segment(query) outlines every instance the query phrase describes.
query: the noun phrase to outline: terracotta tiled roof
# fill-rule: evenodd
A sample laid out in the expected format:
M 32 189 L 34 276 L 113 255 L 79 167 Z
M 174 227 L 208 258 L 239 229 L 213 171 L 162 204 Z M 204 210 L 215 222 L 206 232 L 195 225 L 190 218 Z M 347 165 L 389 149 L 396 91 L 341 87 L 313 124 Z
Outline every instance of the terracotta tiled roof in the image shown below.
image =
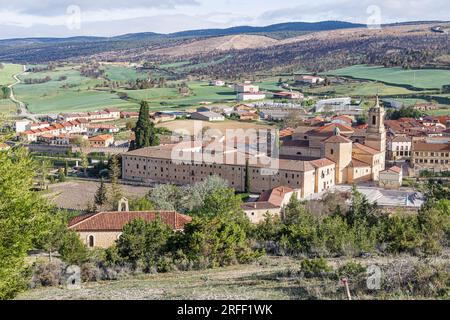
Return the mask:
M 394 166 L 386 170 L 387 171 L 393 172 L 398 174 L 401 173 L 402 169 L 401 168 L 397 166 Z
M 351 126 L 343 125 L 339 123 L 331 123 L 324 126 L 317 128 L 312 131 L 320 133 L 329 132 L 334 132 L 335 130 L 335 128 L 337 128 L 343 133 L 347 132 L 348 133 L 353 133 L 354 131 L 352 127 Z
M 395 136 L 392 140 L 392 142 L 411 142 L 411 138 L 403 136 Z
M 335 120 L 340 120 L 344 121 L 350 125 L 354 122 L 353 121 L 350 117 L 343 115 L 339 115 L 341 116 L 337 116 L 332 119 Z
M 264 210 L 277 209 L 280 207 L 268 202 L 262 202 L 258 201 L 258 202 L 245 203 L 241 205 L 241 209 L 245 211 L 256 210 Z
M 69 229 L 77 231 L 121 231 L 125 225 L 135 220 L 140 218 L 148 222 L 153 221 L 160 217 L 162 221 L 174 230 L 183 230 L 186 224 L 192 221 L 192 218 L 188 216 L 180 214 L 174 211 L 151 211 L 147 212 L 104 212 L 76 217 L 69 222 Z
M 339 135 L 333 135 L 325 140 L 324 142 L 337 143 L 352 143 L 352 140 L 349 139 L 343 136 Z
M 378 154 L 381 152 L 377 150 L 372 148 L 365 145 L 363 145 L 359 143 L 355 143 L 352 145 L 356 148 L 365 152 L 373 155 Z
M 97 136 L 89 138 L 89 141 L 105 141 L 111 139 L 113 139 L 113 136 L 111 135 L 100 135 L 98 136 Z
M 371 165 L 369 164 L 354 158 L 352 158 L 352 160 L 350 164 L 350 166 L 355 168 L 360 167 L 370 167 Z
M 267 202 L 277 207 L 281 207 L 281 205 L 283 201 L 286 194 L 294 191 L 295 190 L 289 187 L 281 186 L 265 192 L 261 194 L 260 199 L 259 197 L 258 202 Z
M 415 151 L 450 151 L 450 143 L 444 143 L 446 144 L 438 143 L 434 143 L 418 142 L 414 142 L 413 145 L 412 150 Z
M 285 147 L 309 147 L 309 141 L 303 140 L 292 140 L 290 141 L 285 141 L 282 146 Z
M 327 166 L 335 165 L 335 162 L 332 161 L 326 158 L 324 158 L 322 159 L 314 160 L 310 161 L 310 164 L 314 166 L 316 168 L 328 167 Z

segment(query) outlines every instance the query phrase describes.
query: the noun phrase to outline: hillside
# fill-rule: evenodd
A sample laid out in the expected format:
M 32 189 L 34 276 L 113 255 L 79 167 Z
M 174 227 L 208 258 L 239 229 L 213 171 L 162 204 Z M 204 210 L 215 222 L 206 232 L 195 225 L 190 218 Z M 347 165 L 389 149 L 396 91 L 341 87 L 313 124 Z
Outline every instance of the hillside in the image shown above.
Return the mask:
M 235 50 L 254 49 L 267 47 L 277 45 L 279 41 L 266 36 L 252 35 L 235 35 L 233 36 L 216 37 L 192 42 L 187 44 L 183 44 L 172 47 L 151 51 L 151 54 L 156 55 L 175 57 L 182 56 L 193 56 L 204 53 L 221 52 Z

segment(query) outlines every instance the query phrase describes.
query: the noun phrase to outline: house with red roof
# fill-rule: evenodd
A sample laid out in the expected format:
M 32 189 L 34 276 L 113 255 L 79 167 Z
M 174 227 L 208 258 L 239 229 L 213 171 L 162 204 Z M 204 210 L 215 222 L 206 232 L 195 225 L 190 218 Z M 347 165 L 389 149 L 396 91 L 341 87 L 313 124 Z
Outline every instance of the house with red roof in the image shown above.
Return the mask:
M 126 200 L 122 202 L 124 211 L 104 212 L 83 215 L 76 217 L 69 222 L 69 229 L 77 232 L 83 242 L 90 248 L 110 248 L 120 238 L 124 226 L 137 219 L 141 219 L 147 222 L 151 222 L 159 219 L 173 230 L 178 232 L 182 232 L 187 224 L 191 222 L 192 218 L 174 211 L 148 211 L 130 212 L 128 209 L 128 204 Z

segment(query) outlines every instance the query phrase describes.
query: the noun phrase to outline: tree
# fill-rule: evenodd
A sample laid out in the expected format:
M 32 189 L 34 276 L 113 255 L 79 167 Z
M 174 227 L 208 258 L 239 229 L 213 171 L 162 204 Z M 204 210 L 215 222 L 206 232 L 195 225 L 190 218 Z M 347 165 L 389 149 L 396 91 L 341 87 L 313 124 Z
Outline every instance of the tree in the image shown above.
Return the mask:
M 253 251 L 245 229 L 238 221 L 234 221 L 225 216 L 217 216 L 211 219 L 207 218 L 196 218 L 189 224 L 185 228 L 182 242 L 184 246 L 183 250 L 191 260 L 200 263 L 206 263 L 208 267 L 212 268 L 231 265 L 239 263 L 247 263 L 257 258 L 260 253 Z
M 245 168 L 245 192 L 248 193 L 251 191 L 251 181 L 250 176 L 249 161 L 250 160 L 246 159 Z
M 139 118 L 137 122 L 134 130 L 135 134 L 135 139 L 134 144 L 129 148 L 133 150 L 159 145 L 160 142 L 154 124 L 150 120 L 148 103 L 146 101 L 142 101 L 140 111 Z
M 119 160 L 117 156 L 112 156 L 110 160 L 109 174 L 111 185 L 109 198 L 110 202 L 110 204 L 113 210 L 117 210 L 118 208 L 118 202 L 123 198 L 124 194 L 121 186 L 119 180 L 121 175 L 121 171 L 119 163 Z
M 204 204 L 205 199 L 208 195 L 224 189 L 228 187 L 228 182 L 221 178 L 215 175 L 211 176 L 208 176 L 204 181 L 183 187 L 181 191 L 182 198 L 181 202 L 181 207 L 177 209 L 182 212 L 195 212 L 199 210 Z
M 101 207 L 105 205 L 107 202 L 107 189 L 103 178 L 101 178 L 100 184 L 95 195 L 95 203 L 96 205 Z
M 87 172 L 89 165 L 89 160 L 87 156 L 83 151 L 81 154 L 81 167 L 83 168 L 84 176 L 87 177 L 88 177 L 88 173 Z
M 27 267 L 25 260 L 28 251 L 32 248 L 34 239 L 41 233 L 45 231 L 45 224 L 42 223 L 51 211 L 51 207 L 47 200 L 31 190 L 33 186 L 33 180 L 38 169 L 39 165 L 30 157 L 25 149 L 20 148 L 7 151 L 0 151 L 0 257 L 0 299 L 12 299 L 25 285 L 24 273 Z
M 145 197 L 135 200 L 130 200 L 129 203 L 130 211 L 151 211 L 155 210 L 155 205 L 147 198 L 149 197 Z
M 179 187 L 172 185 L 166 184 L 164 185 L 159 185 L 152 189 L 149 195 L 149 200 L 155 205 L 155 209 L 160 210 L 165 210 L 169 211 L 178 210 L 182 207 L 182 202 L 183 196 L 182 192 Z
M 10 90 L 7 86 L 3 86 L 1 89 L 2 99 L 8 99 L 10 95 Z
M 52 253 L 59 250 L 62 244 L 67 232 L 67 227 L 68 223 L 67 214 L 63 212 L 59 212 L 55 213 L 49 213 L 46 217 L 42 222 L 41 228 L 39 228 L 43 231 L 39 234 L 35 240 L 35 248 L 45 250 L 48 254 L 50 263 L 52 260 Z
M 240 197 L 236 196 L 234 189 L 228 188 L 223 188 L 216 191 L 212 193 L 207 195 L 204 201 L 204 205 L 196 212 L 197 216 L 211 218 L 218 216 L 226 216 L 232 218 L 241 219 L 243 215 L 243 212 L 241 208 L 242 201 Z
M 76 232 L 72 231 L 68 231 L 65 235 L 62 241 L 61 245 L 59 249 L 59 253 L 63 261 L 71 265 L 80 265 L 88 260 L 88 250 L 85 244 L 81 240 L 79 236 Z
M 140 262 L 144 264 L 145 271 L 150 271 L 152 267 L 155 267 L 159 257 L 167 253 L 169 240 L 173 235 L 174 233 L 169 226 L 164 223 L 159 218 L 151 222 L 147 222 L 142 219 L 137 219 L 129 223 L 123 228 L 123 232 L 117 243 L 117 250 L 120 256 L 130 263 L 136 268 Z

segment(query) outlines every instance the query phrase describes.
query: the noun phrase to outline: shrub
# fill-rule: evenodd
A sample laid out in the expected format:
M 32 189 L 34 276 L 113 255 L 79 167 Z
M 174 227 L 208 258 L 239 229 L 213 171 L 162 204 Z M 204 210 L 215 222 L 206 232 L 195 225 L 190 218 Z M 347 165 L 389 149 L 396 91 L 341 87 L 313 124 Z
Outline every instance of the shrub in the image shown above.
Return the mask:
M 305 277 L 309 278 L 314 277 L 323 277 L 329 274 L 332 270 L 332 269 L 328 264 L 326 260 L 322 258 L 317 258 L 313 259 L 306 259 L 302 260 L 301 265 L 301 270 L 305 276 Z
M 59 252 L 63 261 L 71 265 L 80 265 L 88 260 L 88 250 L 84 243 L 81 240 L 76 232 L 71 231 L 65 235 L 60 248 Z
M 61 282 L 62 277 L 64 268 L 64 264 L 57 262 L 45 262 L 41 263 L 37 263 L 34 267 L 34 271 L 30 286 L 34 287 L 37 286 L 45 286 L 43 287 L 52 286 L 58 286 Z

